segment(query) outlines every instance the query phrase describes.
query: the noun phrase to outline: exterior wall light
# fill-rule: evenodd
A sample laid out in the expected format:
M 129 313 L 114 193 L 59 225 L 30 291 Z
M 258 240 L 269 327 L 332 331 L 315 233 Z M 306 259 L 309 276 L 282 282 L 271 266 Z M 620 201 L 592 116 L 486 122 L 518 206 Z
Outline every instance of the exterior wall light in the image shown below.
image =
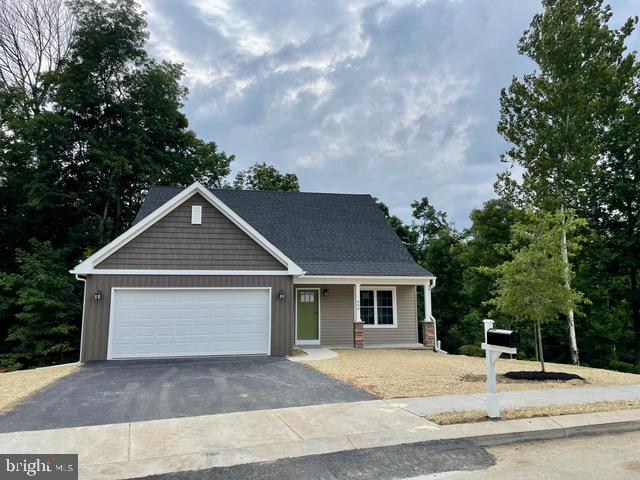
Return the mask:
M 99 301 L 102 299 L 102 291 L 100 290 L 98 290 L 94 292 L 94 300 Z
M 285 298 L 285 294 L 284 290 L 280 290 L 279 293 L 279 299 L 284 300 Z
M 329 295 L 329 290 L 325 288 L 325 289 L 322 290 L 322 293 L 323 297 L 328 297 Z

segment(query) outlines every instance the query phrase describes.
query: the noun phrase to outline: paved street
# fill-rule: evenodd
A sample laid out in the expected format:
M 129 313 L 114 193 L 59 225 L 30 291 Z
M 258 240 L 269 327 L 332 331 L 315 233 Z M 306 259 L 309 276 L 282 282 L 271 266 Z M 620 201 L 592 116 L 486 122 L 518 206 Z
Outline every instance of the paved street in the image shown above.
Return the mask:
M 144 480 L 316 480 L 329 480 L 372 479 L 381 480 L 414 477 L 418 475 L 430 475 L 423 478 L 434 478 L 433 475 L 444 470 L 455 470 L 459 471 L 488 468 L 493 462 L 492 457 L 482 448 L 466 440 L 449 440 L 446 441 L 425 442 L 380 448 L 374 448 L 340 452 L 279 460 L 274 462 L 265 462 L 187 472 L 144 477 Z
M 445 478 L 449 480 L 485 480 L 504 479 L 533 480 L 546 479 L 579 480 L 594 479 L 637 480 L 640 476 L 640 454 L 638 450 L 640 443 L 640 431 L 619 434 L 579 437 L 575 438 L 490 447 L 485 450 L 494 457 L 495 465 L 489 468 L 470 472 L 419 477 L 423 479 Z
M 623 434 L 582 437 L 541 442 L 523 443 L 493 447 L 484 449 L 467 440 L 438 441 L 318 455 L 205 470 L 147 477 L 143 480 L 236 480 L 271 479 L 340 480 L 345 479 L 384 480 L 398 479 L 425 480 L 443 479 L 452 480 L 492 480 L 499 479 L 538 480 L 542 478 L 546 480 L 577 480 L 609 478 L 619 480 L 640 478 L 640 459 L 637 448 L 640 443 L 640 431 Z

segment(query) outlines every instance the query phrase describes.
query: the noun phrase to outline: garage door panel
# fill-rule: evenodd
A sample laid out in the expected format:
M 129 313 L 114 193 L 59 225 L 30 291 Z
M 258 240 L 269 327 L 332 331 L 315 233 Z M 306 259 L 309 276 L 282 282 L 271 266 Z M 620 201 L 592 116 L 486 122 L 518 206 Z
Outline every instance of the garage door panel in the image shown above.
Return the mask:
M 243 354 L 269 354 L 270 295 L 267 289 L 162 289 L 136 290 L 116 289 L 113 298 L 110 339 L 110 358 L 127 358 Z

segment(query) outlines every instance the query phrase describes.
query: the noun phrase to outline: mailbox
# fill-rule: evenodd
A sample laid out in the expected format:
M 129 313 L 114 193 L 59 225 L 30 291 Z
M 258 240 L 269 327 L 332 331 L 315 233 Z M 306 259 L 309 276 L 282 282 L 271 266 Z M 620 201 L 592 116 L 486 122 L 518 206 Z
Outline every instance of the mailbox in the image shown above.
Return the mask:
M 487 330 L 486 339 L 486 344 L 510 348 L 519 348 L 520 344 L 520 334 L 516 331 L 501 329 L 492 329 Z

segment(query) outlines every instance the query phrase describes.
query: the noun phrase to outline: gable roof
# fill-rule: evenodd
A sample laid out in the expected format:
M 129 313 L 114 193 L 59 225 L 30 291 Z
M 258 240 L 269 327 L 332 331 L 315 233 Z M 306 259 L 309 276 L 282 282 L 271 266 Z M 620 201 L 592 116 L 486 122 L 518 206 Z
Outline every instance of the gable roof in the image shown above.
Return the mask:
M 294 275 L 300 275 L 304 272 L 299 266 L 248 223 L 213 194 L 213 192 L 196 181 L 188 187 L 180 189 L 176 194 L 142 218 L 137 221 L 125 232 L 76 266 L 71 272 L 75 274 L 102 273 L 108 273 L 109 269 L 101 269 L 94 272 L 94 267 L 105 259 L 180 205 L 186 200 L 197 193 L 201 195 L 237 226 L 280 262 L 287 267 L 287 273 Z M 193 270 L 194 274 L 206 274 L 207 270 Z M 241 274 L 241 270 L 230 273 Z M 216 274 L 222 274 L 219 270 Z
M 280 251 L 304 270 L 306 275 L 347 276 L 394 276 L 433 277 L 433 275 L 415 262 L 370 195 L 292 192 L 251 191 L 245 190 L 217 189 L 210 192 L 251 226 Z M 145 200 L 134 221 L 135 226 L 183 191 L 184 187 L 155 186 L 149 189 Z

